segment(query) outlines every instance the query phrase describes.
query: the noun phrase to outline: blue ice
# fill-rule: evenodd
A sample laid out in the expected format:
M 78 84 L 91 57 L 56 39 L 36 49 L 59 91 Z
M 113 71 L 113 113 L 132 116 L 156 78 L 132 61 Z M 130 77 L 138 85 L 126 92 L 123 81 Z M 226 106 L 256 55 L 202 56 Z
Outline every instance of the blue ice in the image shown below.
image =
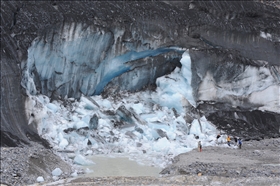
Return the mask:
M 179 49 L 170 47 L 165 47 L 167 48 L 159 48 L 155 50 L 148 50 L 139 52 L 133 51 L 128 52 L 124 55 L 118 56 L 108 62 L 108 61 L 101 63 L 108 66 L 108 68 L 101 67 L 96 70 L 98 72 L 102 75 L 102 71 L 105 71 L 105 74 L 100 81 L 96 86 L 95 90 L 94 95 L 99 95 L 103 90 L 106 85 L 114 78 L 132 69 L 126 63 L 130 61 L 136 60 L 147 57 L 156 56 L 160 54 L 172 51 L 176 51 L 180 53 L 183 53 L 183 51 Z

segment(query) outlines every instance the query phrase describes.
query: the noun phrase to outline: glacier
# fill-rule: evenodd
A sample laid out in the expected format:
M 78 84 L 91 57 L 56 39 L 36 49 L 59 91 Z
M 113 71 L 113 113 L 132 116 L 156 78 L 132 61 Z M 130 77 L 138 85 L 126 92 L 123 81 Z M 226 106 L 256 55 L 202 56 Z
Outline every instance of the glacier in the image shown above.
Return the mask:
M 50 97 L 51 101 L 69 98 L 81 99 L 82 96 L 102 95 L 104 99 L 111 96 L 118 97 L 122 91 L 135 92 L 154 89 L 156 86 L 158 94 L 150 98 L 164 106 L 172 108 L 180 115 L 184 112 L 188 112 L 186 122 L 199 118 L 204 115 L 213 123 L 223 128 L 224 123 L 245 123 L 235 135 L 242 133 L 245 137 L 251 135 L 258 138 L 258 132 L 264 133 L 269 128 L 274 131 L 270 134 L 274 137 L 278 133 L 277 124 L 278 116 L 271 116 L 275 113 L 279 113 L 279 89 L 280 69 L 278 65 L 270 64 L 266 61 L 246 58 L 232 50 L 226 51 L 216 48 L 206 50 L 188 49 L 178 46 L 163 46 L 152 42 L 148 45 L 145 37 L 138 36 L 138 44 L 127 42 L 127 31 L 117 28 L 107 30 L 103 28 L 89 26 L 85 24 L 65 23 L 65 24 L 47 29 L 40 37 L 35 38 L 28 50 L 28 58 L 22 67 L 23 71 L 21 84 L 30 95 L 42 94 Z M 267 126 L 254 127 L 254 119 L 248 117 L 248 112 L 259 115 Z M 214 113 L 217 107 L 231 117 L 230 121 L 219 118 L 219 114 Z M 96 128 L 97 117 L 91 119 L 91 126 L 81 122 L 82 127 Z M 171 72 L 180 72 L 181 76 L 174 77 L 170 74 L 168 79 L 164 77 Z M 123 118 L 127 118 L 126 110 L 121 109 L 117 111 Z M 37 126 L 37 121 L 30 118 L 30 114 L 26 114 L 30 123 L 34 122 Z M 130 40 L 135 40 L 136 32 L 131 32 Z M 64 140 L 59 146 L 63 147 L 67 146 L 68 142 Z M 136 121 L 129 119 L 124 121 L 131 124 Z M 174 89 L 177 93 L 170 93 L 169 89 Z M 174 105 L 174 102 L 182 102 L 182 105 Z M 230 128 L 225 132 L 237 131 Z M 94 108 L 94 105 L 88 105 L 89 108 Z M 179 61 L 183 55 L 184 60 Z M 49 108 L 53 103 L 48 103 Z M 166 81 L 160 81 L 163 77 Z M 184 82 L 183 85 L 177 82 Z M 246 132 L 242 131 L 244 127 Z
M 73 159 L 73 163 L 82 164 L 80 159 L 80 154 L 87 155 L 89 151 L 93 154 L 109 154 L 120 153 L 140 162 L 150 162 L 147 164 L 162 168 L 171 162 L 172 158 L 181 153 L 186 152 L 196 147 L 197 143 L 195 136 L 199 136 L 205 146 L 215 144 L 214 140 L 217 132 L 215 126 L 204 117 L 199 117 L 188 122 L 184 119 L 190 108 L 194 108 L 195 104 L 191 89 L 191 60 L 187 51 L 183 53 L 181 61 L 182 65 L 181 69 L 177 67 L 171 74 L 160 77 L 156 80 L 157 88 L 154 92 L 147 90 L 134 93 L 123 91 L 118 98 L 110 96 L 105 99 L 100 95 L 96 95 L 90 96 L 82 95 L 80 99 L 67 98 L 64 101 L 56 100 L 51 103 L 49 98 L 43 94 L 30 95 L 26 103 L 26 113 L 32 120 L 31 125 L 35 124 L 39 135 L 48 140 L 54 148 L 59 151 L 73 151 L 79 154 Z M 92 127 L 92 123 L 95 119 L 94 127 Z M 152 157 L 153 161 L 148 161 Z
M 250 60 L 240 63 L 238 58 L 233 58 L 231 54 L 227 55 L 222 64 L 216 65 L 220 60 L 214 61 L 204 56 L 202 60 L 197 60 L 194 51 L 190 56 L 190 50 L 173 46 L 154 49 L 144 49 L 129 45 L 125 50 L 115 51 L 116 44 L 113 38 L 121 37 L 101 31 L 95 32 L 88 28 L 83 30 L 81 25 L 76 25 L 74 29 L 65 30 L 60 34 L 52 34 L 54 42 L 50 42 L 48 37 L 49 33 L 44 37 L 35 39 L 28 51 L 28 56 L 21 84 L 25 88 L 30 98 L 26 101 L 26 112 L 30 124 L 37 128 L 38 134 L 48 141 L 58 151 L 72 151 L 76 153 L 75 158 L 67 157 L 72 163 L 80 165 L 90 165 L 91 161 L 84 158 L 89 151 L 93 154 L 112 154 L 119 153 L 141 163 L 163 168 L 169 164 L 175 156 L 197 147 L 197 140 L 202 141 L 203 146 L 216 145 L 215 138 L 218 133 L 228 133 L 221 128 L 217 129 L 211 120 L 206 119 L 209 113 L 203 113 L 203 109 L 195 109 L 203 103 L 213 101 L 227 103 L 234 108 L 256 110 L 265 110 L 271 112 L 279 112 L 280 68 L 276 66 L 270 66 L 262 61 Z M 161 74 L 154 73 L 162 64 L 167 70 L 160 70 Z M 151 84 L 156 84 L 156 89 L 152 91 L 146 88 Z M 234 112 L 235 119 L 240 120 L 243 116 Z M 180 64 L 173 62 L 181 56 Z M 54 92 L 58 99 L 53 98 Z M 151 81 L 149 76 L 154 76 Z M 230 121 L 226 126 L 231 126 Z M 238 135 L 244 135 L 244 131 Z M 194 64 L 191 59 L 196 60 Z
M 119 153 L 139 162 L 162 168 L 169 164 L 176 155 L 189 151 L 197 146 L 198 139 L 202 142 L 203 146 L 216 145 L 215 140 L 217 133 L 227 133 L 218 128 L 201 113 L 195 109 L 203 102 L 214 100 L 228 101 L 232 107 L 247 107 L 253 109 L 252 105 L 257 105 L 256 109 L 275 112 L 279 111 L 278 96 L 277 91 L 279 87 L 278 67 L 257 67 L 240 64 L 236 67 L 232 62 L 227 62 L 222 66 L 206 72 L 200 71 L 193 75 L 193 68 L 200 63 L 193 64 L 188 49 L 182 54 L 183 48 L 174 47 L 160 50 L 127 53 L 112 59 L 112 65 L 103 70 L 112 75 L 110 79 L 105 77 L 93 89 L 98 90 L 103 81 L 109 84 L 120 76 L 124 76 L 125 72 L 121 70 L 115 73 L 130 60 L 141 63 L 137 59 L 164 54 L 169 54 L 170 50 L 175 50 L 182 55 L 179 66 L 174 69 L 171 73 L 157 78 L 155 90 L 144 89 L 140 91 L 124 90 L 118 89 L 118 93 L 114 92 L 106 93 L 105 97 L 93 92 L 89 95 L 83 94 L 78 98 L 70 98 L 66 94 L 64 99 L 53 100 L 42 94 L 36 94 L 26 87 L 29 95 L 25 105 L 30 122 L 38 130 L 38 134 L 49 141 L 53 148 L 59 151 L 72 151 L 76 153 L 76 158 L 82 155 L 95 154 L 110 154 Z M 197 88 L 197 97 L 193 93 L 193 77 L 197 79 L 196 74 L 201 82 Z M 270 92 L 269 102 L 258 99 L 258 94 L 262 96 Z M 143 78 L 140 74 L 127 82 L 133 84 Z M 234 76 L 222 72 L 228 67 L 233 72 Z M 241 115 L 235 113 L 235 119 L 241 119 Z M 33 78 L 28 81 L 22 80 L 34 84 Z M 73 163 L 78 162 L 75 157 Z M 26 74 L 31 71 L 27 68 Z M 83 162 L 89 162 L 86 158 Z M 225 140 L 225 136 L 220 139 Z M 152 161 L 148 161 L 152 157 Z
M 140 73 L 149 74 L 154 81 L 159 76 L 156 67 L 148 70 L 152 72 L 140 72 L 141 66 L 151 66 L 158 61 L 154 56 L 164 56 L 159 63 L 165 63 L 165 69 L 161 69 L 161 74 L 171 72 L 178 63 L 172 62 L 180 57 L 185 50 L 176 46 L 161 47 L 154 49 L 150 47 L 141 46 L 136 46 L 128 44 L 119 49 L 119 38 L 123 38 L 125 32 L 121 30 L 110 32 L 85 25 L 72 23 L 73 24 L 66 24 L 61 28 L 57 28 L 61 33 L 55 29 L 51 29 L 43 36 L 34 40 L 28 50 L 28 56 L 26 64 L 23 68 L 26 69 L 23 76 L 21 84 L 24 87 L 32 94 L 36 94 L 39 87 L 41 93 L 51 97 L 54 92 L 63 97 L 65 96 L 78 98 L 81 94 L 86 95 L 99 95 L 107 84 L 113 79 L 129 71 L 133 71 L 136 67 Z M 126 90 L 139 89 L 147 85 L 139 82 L 132 82 L 138 86 L 127 85 Z M 151 58 L 150 64 L 137 64 L 139 59 L 146 59 Z M 129 77 L 122 77 L 125 79 L 129 79 Z M 147 83 L 152 84 L 152 80 Z
M 35 143 L 28 143 L 35 141 L 62 154 L 68 162 L 78 164 L 91 164 L 85 157 L 95 154 L 121 154 L 139 162 L 159 167 L 163 167 L 170 163 L 175 156 L 197 147 L 197 141 L 201 139 L 203 146 L 214 145 L 216 134 L 221 132 L 223 141 L 226 134 L 238 136 L 245 140 L 272 138 L 280 136 L 280 67 L 279 62 L 280 56 L 280 18 L 279 7 L 271 6 L 269 2 L 247 1 L 240 2 L 228 1 L 197 1 L 121 2 L 88 1 L 81 3 L 77 1 L 70 2 L 30 1 L 23 2 L 13 1 L 4 1 L 1 5 L 1 146 L 27 146 Z

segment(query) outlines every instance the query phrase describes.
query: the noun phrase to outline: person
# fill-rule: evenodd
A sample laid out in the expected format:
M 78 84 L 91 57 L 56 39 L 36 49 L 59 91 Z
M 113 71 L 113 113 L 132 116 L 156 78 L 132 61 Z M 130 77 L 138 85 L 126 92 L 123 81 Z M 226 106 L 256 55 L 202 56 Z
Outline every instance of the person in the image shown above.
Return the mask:
M 241 137 L 240 139 L 239 137 L 238 142 L 239 149 L 241 149 L 242 144 Z
M 218 140 L 221 136 L 219 133 L 216 138 L 216 142 L 218 145 Z
M 227 138 L 228 147 L 229 145 L 230 147 L 230 142 L 231 140 L 229 135 Z
M 235 143 L 236 147 L 238 145 L 237 140 L 238 142 L 236 135 L 234 138 Z
M 200 140 L 198 143 L 198 151 L 201 152 L 202 150 L 202 145 Z

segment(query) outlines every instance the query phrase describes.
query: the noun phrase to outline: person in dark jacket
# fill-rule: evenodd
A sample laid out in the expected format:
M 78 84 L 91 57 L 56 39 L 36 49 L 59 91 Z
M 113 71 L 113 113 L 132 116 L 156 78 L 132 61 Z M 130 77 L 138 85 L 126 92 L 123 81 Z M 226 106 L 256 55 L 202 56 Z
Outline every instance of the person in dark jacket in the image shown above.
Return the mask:
M 200 140 L 198 143 L 198 151 L 201 152 L 202 152 L 202 145 Z
M 240 139 L 239 137 L 238 142 L 239 149 L 241 149 L 242 144 L 241 137 Z
M 238 142 L 237 144 L 238 140 L 236 136 L 234 138 L 235 143 L 236 147 L 238 144 Z
M 216 138 L 216 143 L 219 144 L 218 141 L 218 140 L 221 136 L 219 133 Z

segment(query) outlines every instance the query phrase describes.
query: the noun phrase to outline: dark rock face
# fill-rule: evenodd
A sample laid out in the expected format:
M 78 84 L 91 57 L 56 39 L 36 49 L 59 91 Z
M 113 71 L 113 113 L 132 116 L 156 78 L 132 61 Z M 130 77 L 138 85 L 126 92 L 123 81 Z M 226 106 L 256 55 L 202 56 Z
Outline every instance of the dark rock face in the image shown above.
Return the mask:
M 207 119 L 216 125 L 219 130 L 222 130 L 230 134 L 241 137 L 245 140 L 252 140 L 250 139 L 258 140 L 266 138 L 275 137 L 279 137 L 279 129 L 280 115 L 275 113 L 269 112 L 265 112 L 257 110 L 251 110 L 253 111 L 238 109 L 234 110 L 231 108 L 225 108 L 223 104 L 204 103 L 203 105 L 199 105 L 199 108 L 203 108 L 205 110 Z
M 223 2 L 215 1 L 173 2 L 65 2 L 42 1 L 29 2 L 4 1 L 1 5 L 1 98 L 1 133 L 5 133 L 0 145 L 14 145 L 11 134 L 17 136 L 19 141 L 29 142 L 27 134 L 37 140 L 35 130 L 28 123 L 24 110 L 26 109 L 24 104 L 26 97 L 25 91 L 22 87 L 27 88 L 32 95 L 41 92 L 55 99 L 59 96 L 79 97 L 81 94 L 90 95 L 103 93 L 105 95 L 115 91 L 124 90 L 136 91 L 152 85 L 157 77 L 171 72 L 179 63 L 181 51 L 175 50 L 169 50 L 171 46 L 190 49 L 192 61 L 193 78 L 192 83 L 196 100 L 217 102 L 222 106 L 217 107 L 217 111 L 222 110 L 233 103 L 247 111 L 253 104 L 253 109 L 265 108 L 255 101 L 237 101 L 231 97 L 221 99 L 201 97 L 201 83 L 204 78 L 201 74 L 214 73 L 215 82 L 221 80 L 231 83 L 232 78 L 252 66 L 258 68 L 264 66 L 269 70 L 274 78 L 270 86 L 279 86 L 280 77 L 279 72 L 280 44 L 280 13 L 279 8 L 256 2 L 235 2 L 231 1 Z M 105 72 L 107 68 L 118 63 L 109 64 L 108 61 L 121 58 L 121 69 L 113 73 Z M 271 133 L 279 119 L 279 113 L 272 113 L 276 121 L 264 134 Z M 130 79 L 136 74 L 144 78 L 134 83 L 129 82 L 121 83 Z M 216 115 L 201 104 L 200 109 L 210 117 Z M 258 121 L 248 119 L 253 126 L 258 126 Z M 253 117 L 243 114 L 248 118 Z M 226 68 L 222 76 L 223 69 Z

